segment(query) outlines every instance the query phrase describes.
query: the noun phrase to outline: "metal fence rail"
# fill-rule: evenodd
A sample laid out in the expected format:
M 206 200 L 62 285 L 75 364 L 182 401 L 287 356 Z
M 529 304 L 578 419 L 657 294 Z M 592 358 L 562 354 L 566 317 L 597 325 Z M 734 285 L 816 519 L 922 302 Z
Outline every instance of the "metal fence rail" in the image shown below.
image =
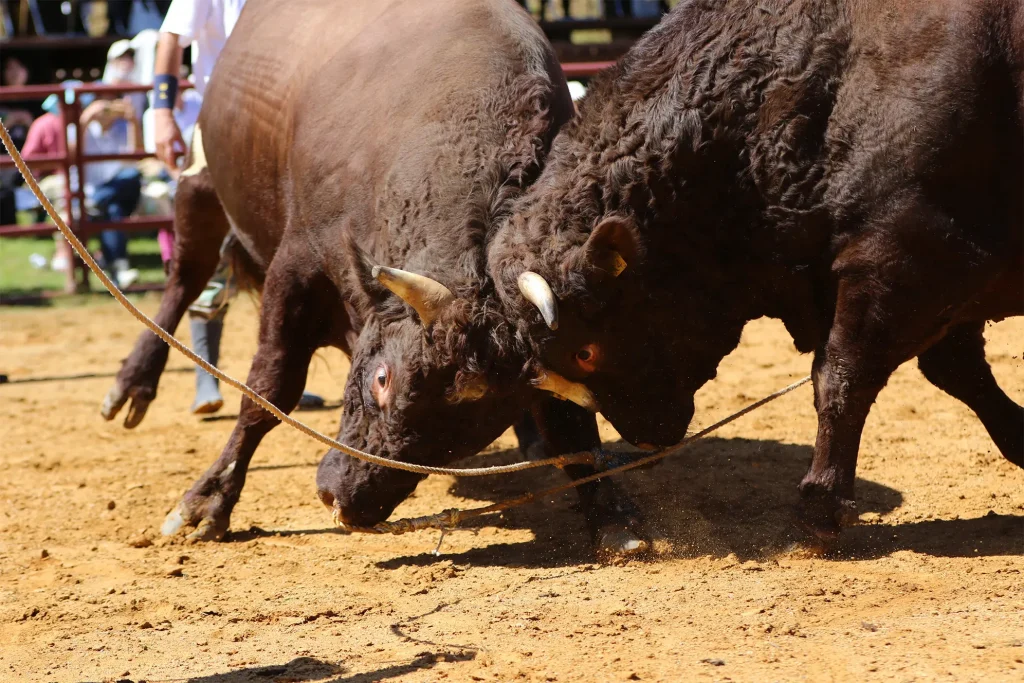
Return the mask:
M 143 151 L 121 154 L 89 154 L 85 146 L 85 135 L 73 135 L 72 131 L 78 124 L 82 114 L 81 97 L 84 93 L 99 96 L 118 96 L 133 93 L 148 93 L 153 87 L 146 85 L 125 85 L 85 84 L 69 89 L 58 84 L 41 86 L 0 87 L 0 101 L 43 99 L 52 94 L 57 96 L 65 133 L 63 154 L 29 158 L 25 160 L 33 171 L 57 170 L 64 176 L 64 220 L 77 236 L 84 238 L 103 230 L 112 229 L 132 232 L 157 230 L 163 228 L 172 229 L 172 216 L 152 217 L 130 217 L 117 222 L 89 220 L 85 213 L 84 168 L 89 163 L 115 160 L 136 161 L 155 156 Z M 56 225 L 44 222 L 27 225 L 0 225 L 0 237 L 14 237 L 48 235 L 57 231 Z M 70 292 L 88 290 L 88 276 L 83 264 L 79 258 L 70 258 L 66 272 L 65 291 Z M 0 169 L 12 168 L 16 165 L 9 156 L 3 154 L 0 158 Z M 65 97 L 66 89 L 75 95 L 69 104 Z M 72 175 L 78 176 L 77 186 L 72 186 Z M 182 83 L 183 87 L 190 87 L 189 83 Z

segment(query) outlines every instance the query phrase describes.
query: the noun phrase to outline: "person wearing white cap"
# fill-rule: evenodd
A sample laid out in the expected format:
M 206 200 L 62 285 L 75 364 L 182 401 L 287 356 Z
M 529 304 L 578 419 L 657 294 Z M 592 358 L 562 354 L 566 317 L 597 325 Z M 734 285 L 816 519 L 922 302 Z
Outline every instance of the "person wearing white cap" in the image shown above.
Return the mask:
M 108 50 L 106 65 L 101 80 L 104 84 L 117 85 L 135 85 L 141 83 L 136 63 L 136 54 L 135 49 L 131 41 L 127 39 L 122 39 L 113 43 Z M 136 113 L 141 115 L 147 107 L 147 98 L 145 93 L 126 93 L 123 97 L 130 100 Z
M 171 169 L 177 169 L 178 160 L 187 150 L 174 110 L 177 102 L 178 77 L 185 47 L 191 45 L 193 86 L 201 99 L 215 64 L 243 9 L 246 0 L 172 0 L 161 28 L 157 48 L 153 82 L 154 88 L 152 116 L 156 156 Z M 189 308 L 191 337 L 194 351 L 216 366 L 228 299 L 233 295 L 227 261 L 223 260 L 202 294 Z M 196 414 L 216 412 L 223 404 L 217 379 L 196 367 L 196 395 L 191 410 Z M 324 405 L 323 399 L 307 392 L 300 402 L 300 406 Z
M 82 109 L 80 121 L 72 129 L 72 145 L 82 138 L 86 154 L 114 154 L 135 151 L 143 146 L 137 115 L 129 100 L 96 100 L 92 94 L 84 93 L 77 98 Z M 119 161 L 88 162 L 72 179 L 73 183 L 82 182 L 86 200 L 86 211 L 93 219 L 117 222 L 130 216 L 138 205 L 141 188 L 141 176 L 132 164 Z M 26 157 L 58 155 L 64 152 L 65 123 L 61 114 L 58 95 L 50 95 L 42 104 L 45 114 L 34 122 L 22 151 Z M 139 278 L 139 271 L 129 267 L 126 237 L 122 231 L 109 229 L 100 232 L 99 237 L 105 266 L 121 288 L 127 288 Z M 65 269 L 70 252 L 59 239 L 53 269 Z M 51 185 L 44 177 L 43 184 L 50 185 L 48 195 L 58 194 L 59 204 L 63 201 L 63 176 L 56 176 L 57 185 Z M 74 98 L 73 89 L 82 85 L 82 81 L 64 81 L 64 100 L 70 104 Z

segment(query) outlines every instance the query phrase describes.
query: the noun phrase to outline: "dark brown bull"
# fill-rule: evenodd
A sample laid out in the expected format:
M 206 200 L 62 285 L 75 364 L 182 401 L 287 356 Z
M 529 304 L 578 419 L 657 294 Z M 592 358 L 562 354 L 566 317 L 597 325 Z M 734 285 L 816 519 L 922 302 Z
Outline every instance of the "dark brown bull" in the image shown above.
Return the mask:
M 516 195 L 536 177 L 556 129 L 574 112 L 563 76 L 544 36 L 524 11 L 506 0 L 380 1 L 293 0 L 282 14 L 277 0 L 249 0 L 211 79 L 200 119 L 201 136 L 176 200 L 176 250 L 157 322 L 172 331 L 215 267 L 218 246 L 231 227 L 238 238 L 237 259 L 263 287 L 259 343 L 247 383 L 281 409 L 292 411 L 302 393 L 312 353 L 322 346 L 337 346 L 352 357 L 339 440 L 354 447 L 408 462 L 442 465 L 479 452 L 531 406 L 548 454 L 598 447 L 596 419 L 525 382 L 526 348 L 503 319 L 485 268 L 485 248 Z M 257 444 L 279 421 L 244 398 L 237 424 L 219 459 L 190 489 L 165 524 L 165 533 L 194 525 L 194 538 L 215 539 L 224 535 Z M 331 450 L 316 475 L 320 498 L 348 525 L 369 526 L 384 519 L 415 487 L 422 476 L 365 464 Z M 109 420 L 131 399 L 126 426 L 137 425 L 154 395 L 169 349 L 146 332 L 123 367 L 103 411 Z M 580 489 L 591 530 L 603 544 L 629 550 L 641 540 L 627 529 L 638 524 L 609 482 Z M 594 469 L 576 466 L 569 475 L 588 475 Z
M 860 435 L 870 408 L 893 370 L 914 356 L 927 379 L 974 410 L 1007 460 L 1024 467 L 1024 411 L 997 386 L 984 355 L 984 322 L 1024 313 L 1024 133 L 1024 4 L 1014 0 L 899 1 L 887 0 L 685 0 L 590 89 L 575 120 L 557 136 L 544 171 L 489 250 L 489 265 L 502 299 L 521 323 L 550 375 L 594 394 L 605 416 L 631 442 L 669 445 L 682 438 L 693 416 L 693 393 L 715 375 L 719 361 L 737 345 L 745 322 L 765 315 L 783 320 L 801 352 L 812 352 L 818 431 L 811 467 L 800 485 L 800 519 L 824 541 L 837 539 L 841 525 L 855 520 L 854 481 Z

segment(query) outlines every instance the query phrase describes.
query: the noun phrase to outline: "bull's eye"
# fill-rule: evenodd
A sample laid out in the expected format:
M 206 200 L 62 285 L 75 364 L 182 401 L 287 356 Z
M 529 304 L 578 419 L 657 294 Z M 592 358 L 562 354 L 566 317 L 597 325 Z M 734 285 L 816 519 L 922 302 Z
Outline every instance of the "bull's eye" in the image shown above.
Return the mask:
M 386 364 L 381 364 L 372 375 L 371 392 L 379 407 L 384 408 L 389 402 L 391 376 L 390 371 Z
M 598 350 L 596 344 L 588 344 L 578 350 L 575 355 L 575 359 L 578 366 L 583 370 L 589 373 L 595 370 L 598 357 Z

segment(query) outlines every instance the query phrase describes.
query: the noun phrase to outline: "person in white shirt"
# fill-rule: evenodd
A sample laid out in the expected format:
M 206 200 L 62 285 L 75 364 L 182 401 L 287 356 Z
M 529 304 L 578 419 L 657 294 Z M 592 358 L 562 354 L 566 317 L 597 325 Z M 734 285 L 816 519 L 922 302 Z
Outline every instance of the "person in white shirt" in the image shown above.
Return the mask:
M 152 127 L 156 156 L 171 169 L 176 169 L 187 148 L 174 108 L 177 101 L 178 77 L 185 47 L 191 45 L 192 73 L 194 88 L 200 102 L 219 55 L 227 41 L 244 7 L 245 0 L 173 0 L 162 24 L 157 47 L 153 82 Z M 217 364 L 224 317 L 229 299 L 233 294 L 228 263 L 223 258 L 216 273 L 197 300 L 189 307 L 191 335 L 194 351 L 212 364 Z M 217 379 L 196 367 L 196 396 L 192 406 L 193 414 L 215 413 L 223 404 Z M 323 405 L 323 399 L 307 392 L 299 403 L 306 407 Z
M 157 158 L 165 163 L 173 176 L 177 175 L 178 161 L 187 148 L 175 110 L 178 103 L 178 78 L 185 47 L 191 45 L 194 88 L 199 103 L 218 57 L 243 8 L 245 0 L 173 0 L 164 19 L 157 44 L 153 83 L 154 87 L 151 120 L 146 122 Z M 190 307 L 190 330 L 194 351 L 212 364 L 217 365 L 230 284 L 226 264 L 222 264 L 201 295 Z M 197 366 L 196 371 L 196 394 L 191 411 L 196 414 L 206 414 L 218 411 L 224 405 L 217 380 Z
M 173 113 L 178 75 L 185 47 L 192 45 L 192 74 L 196 92 L 202 97 L 217 60 L 243 8 L 245 0 L 172 0 L 161 29 L 154 71 L 155 96 L 153 105 L 157 112 L 154 119 L 157 156 L 170 167 L 176 166 L 178 157 L 184 154 L 186 147 Z

